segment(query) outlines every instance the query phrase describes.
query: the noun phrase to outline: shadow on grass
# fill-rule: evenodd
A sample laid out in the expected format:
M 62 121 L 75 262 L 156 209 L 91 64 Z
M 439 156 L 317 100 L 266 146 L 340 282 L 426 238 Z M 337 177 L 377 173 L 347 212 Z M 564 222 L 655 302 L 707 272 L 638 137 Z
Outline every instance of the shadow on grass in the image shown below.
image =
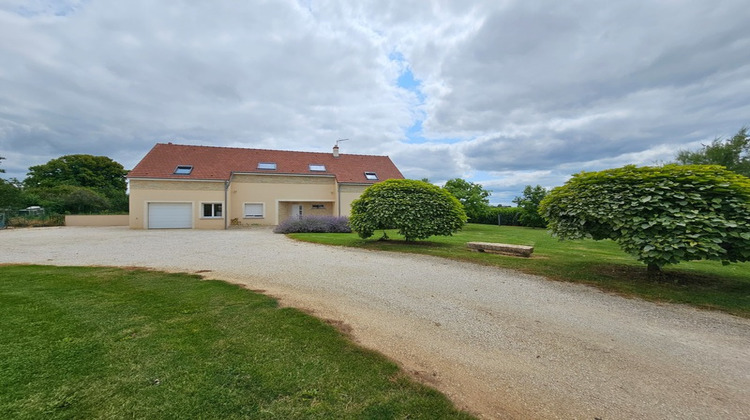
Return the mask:
M 725 279 L 721 277 L 672 269 L 668 269 L 655 273 L 648 272 L 645 266 L 633 265 L 611 264 L 601 264 L 590 267 L 597 274 L 612 278 L 627 279 L 631 281 L 636 281 L 655 284 L 663 284 L 679 286 L 692 286 L 712 288 L 716 288 L 716 284 L 727 283 Z
M 666 302 L 685 303 L 706 309 L 719 309 L 739 316 L 750 317 L 750 282 L 737 281 L 730 278 L 686 271 L 672 268 L 664 270 L 658 273 L 648 273 L 645 266 L 612 264 L 600 264 L 590 267 L 590 271 L 599 277 L 599 281 L 595 282 L 609 290 L 625 296 L 639 296 L 651 300 Z
M 378 241 L 378 243 L 387 246 L 413 246 L 420 247 L 443 248 L 448 248 L 453 245 L 446 243 L 435 242 L 429 241 L 410 241 L 394 239 L 387 239 L 389 240 Z

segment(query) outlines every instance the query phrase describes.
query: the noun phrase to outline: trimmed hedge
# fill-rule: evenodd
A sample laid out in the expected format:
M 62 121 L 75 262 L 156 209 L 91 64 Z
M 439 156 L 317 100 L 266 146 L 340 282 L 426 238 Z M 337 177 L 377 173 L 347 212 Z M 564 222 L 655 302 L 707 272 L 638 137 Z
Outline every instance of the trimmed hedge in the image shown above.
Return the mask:
M 517 207 L 488 207 L 482 217 L 472 221 L 472 223 L 495 225 L 517 226 L 521 226 L 520 220 L 523 210 Z
M 287 219 L 278 225 L 274 230 L 275 233 L 280 233 L 284 234 L 291 233 L 351 233 L 351 229 L 349 226 L 349 221 L 347 217 L 321 216 L 305 216 L 300 219 L 294 218 Z

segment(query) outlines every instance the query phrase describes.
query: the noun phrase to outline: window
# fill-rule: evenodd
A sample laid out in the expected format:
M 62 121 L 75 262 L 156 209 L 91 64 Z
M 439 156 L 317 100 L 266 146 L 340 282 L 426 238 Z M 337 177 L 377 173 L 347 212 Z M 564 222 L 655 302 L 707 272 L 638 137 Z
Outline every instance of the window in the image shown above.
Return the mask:
M 325 165 L 319 164 L 310 164 L 309 166 L 309 170 L 312 171 L 321 172 L 325 172 L 326 170 L 326 169 Z
M 202 218 L 222 218 L 222 203 L 204 203 L 202 206 Z
M 257 169 L 266 170 L 276 170 L 278 165 L 274 162 L 259 162 L 257 168 Z
M 194 167 L 191 165 L 178 165 L 175 170 L 173 174 L 182 175 L 189 175 Z
M 323 204 L 313 204 L 312 207 L 314 209 L 325 209 L 325 205 Z
M 244 218 L 264 218 L 264 203 L 244 203 Z
M 364 172 L 366 179 L 371 180 L 378 180 L 378 177 L 376 173 L 374 172 Z

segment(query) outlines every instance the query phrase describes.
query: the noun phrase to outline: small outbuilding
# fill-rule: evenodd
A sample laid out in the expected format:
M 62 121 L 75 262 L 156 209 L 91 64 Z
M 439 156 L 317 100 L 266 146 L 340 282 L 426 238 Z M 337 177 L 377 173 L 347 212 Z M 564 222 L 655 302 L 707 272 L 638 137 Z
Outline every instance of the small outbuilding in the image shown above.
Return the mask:
M 43 207 L 39 206 L 29 206 L 28 208 L 22 209 L 18 211 L 19 216 L 42 216 L 45 214 L 45 210 Z

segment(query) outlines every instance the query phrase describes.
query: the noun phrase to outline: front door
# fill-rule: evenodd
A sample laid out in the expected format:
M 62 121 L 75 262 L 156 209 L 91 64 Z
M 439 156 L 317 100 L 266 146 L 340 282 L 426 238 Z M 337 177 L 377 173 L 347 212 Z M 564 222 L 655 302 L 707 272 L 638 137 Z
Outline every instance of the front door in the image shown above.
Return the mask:
M 303 215 L 303 205 L 299 204 L 291 204 L 290 218 L 298 219 L 302 219 Z

